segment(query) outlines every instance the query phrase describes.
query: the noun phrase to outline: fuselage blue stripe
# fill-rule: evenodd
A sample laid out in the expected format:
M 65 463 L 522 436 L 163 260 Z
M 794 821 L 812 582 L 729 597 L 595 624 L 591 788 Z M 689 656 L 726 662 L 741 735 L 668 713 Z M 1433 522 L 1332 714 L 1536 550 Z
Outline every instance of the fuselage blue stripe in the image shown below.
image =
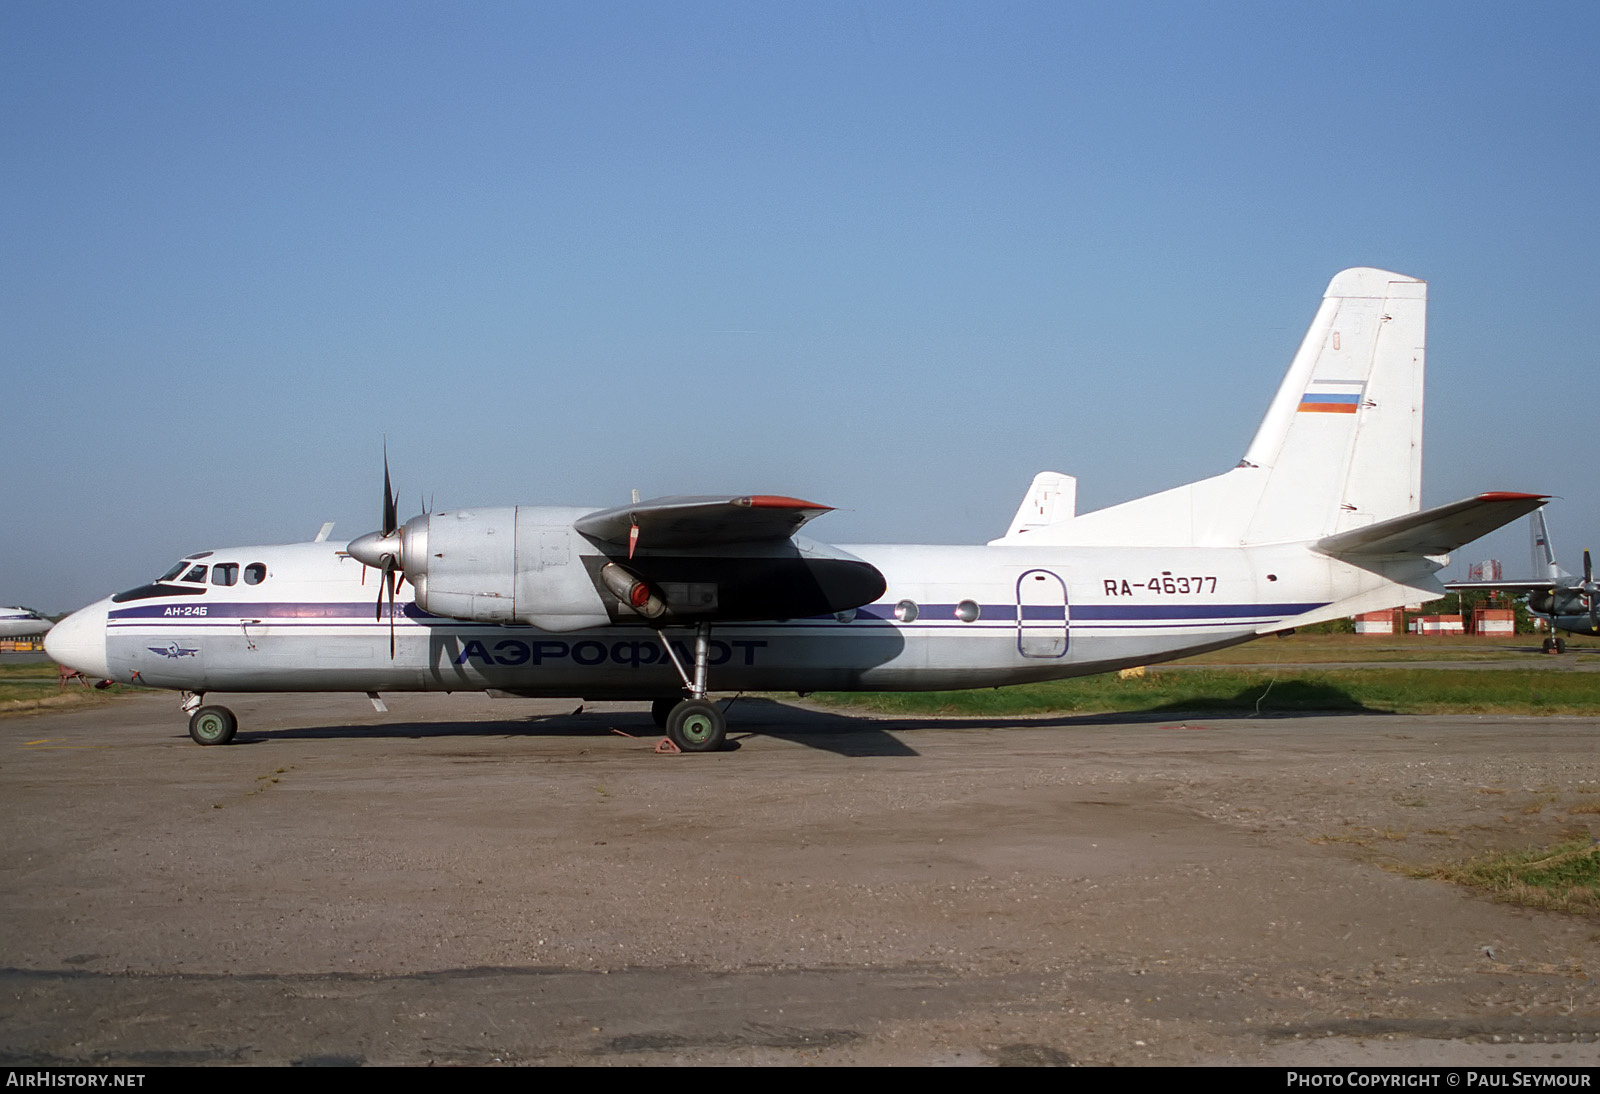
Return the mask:
M 111 622 L 151 619 L 232 622 L 244 620 L 373 620 L 374 605 L 363 603 L 287 602 L 243 602 L 182 605 L 170 602 L 113 610 L 108 614 Z M 1101 604 L 1064 607 L 1028 605 L 1023 607 L 1024 619 L 1052 621 L 1070 617 L 1074 624 L 1086 620 L 1280 618 L 1299 615 L 1324 605 L 1318 602 L 1300 603 L 1232 604 Z M 1004 603 L 980 605 L 981 620 L 1016 622 L 1017 604 Z M 956 604 L 918 604 L 919 620 L 955 618 Z M 409 602 L 396 603 L 396 619 L 453 621 L 447 617 L 431 615 Z M 896 623 L 892 607 L 873 605 L 859 609 L 857 619 Z M 198 607 L 205 614 L 190 613 Z

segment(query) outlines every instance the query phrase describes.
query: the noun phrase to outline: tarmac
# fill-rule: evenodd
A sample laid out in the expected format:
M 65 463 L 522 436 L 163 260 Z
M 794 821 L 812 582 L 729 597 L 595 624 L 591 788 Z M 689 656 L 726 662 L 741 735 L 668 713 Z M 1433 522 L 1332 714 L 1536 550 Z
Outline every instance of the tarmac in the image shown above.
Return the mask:
M 0 719 L 0 1062 L 10 1065 L 330 1064 L 1595 1065 L 1600 1059 L 1600 928 L 1594 919 L 1500 904 L 1407 868 L 1595 833 L 1600 824 L 1600 719 L 1457 716 L 873 718 L 748 698 L 730 710 L 730 749 L 710 756 L 662 755 L 642 706 L 450 696 L 390 694 L 385 715 L 356 695 L 211 696 L 239 713 L 239 743 L 206 749 L 190 742 L 174 695 L 135 695 L 93 708 Z

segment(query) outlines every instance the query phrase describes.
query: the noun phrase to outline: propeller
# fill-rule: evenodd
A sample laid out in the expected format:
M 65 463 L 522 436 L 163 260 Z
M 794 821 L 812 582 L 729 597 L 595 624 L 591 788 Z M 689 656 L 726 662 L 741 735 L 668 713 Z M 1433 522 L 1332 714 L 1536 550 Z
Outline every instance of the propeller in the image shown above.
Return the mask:
M 1600 632 L 1600 606 L 1597 602 L 1596 593 L 1600 591 L 1593 580 L 1592 562 L 1590 551 L 1586 547 L 1583 557 L 1583 579 L 1582 588 L 1588 603 L 1592 631 Z
M 358 537 L 348 545 L 347 552 L 365 565 L 381 571 L 382 579 L 379 585 L 375 610 L 375 620 L 382 620 L 384 595 L 387 589 L 389 608 L 391 661 L 395 655 L 394 608 L 398 573 L 403 581 L 403 538 L 399 531 L 398 512 L 398 501 L 392 487 L 385 445 L 384 458 L 384 477 L 381 530 Z

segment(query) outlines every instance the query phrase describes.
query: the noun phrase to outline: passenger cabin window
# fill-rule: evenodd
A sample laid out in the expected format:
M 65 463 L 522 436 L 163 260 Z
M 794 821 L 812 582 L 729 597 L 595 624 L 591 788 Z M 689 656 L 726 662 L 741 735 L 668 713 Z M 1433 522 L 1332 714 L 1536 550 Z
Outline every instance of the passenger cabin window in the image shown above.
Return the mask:
M 196 565 L 181 579 L 182 581 L 204 583 L 206 576 L 208 567 L 204 565 Z
M 212 571 L 212 584 L 220 586 L 231 586 L 237 583 L 239 572 L 239 565 L 235 563 L 220 563 L 213 566 Z
M 260 563 L 252 563 L 244 568 L 244 579 L 246 584 L 255 585 L 262 583 L 268 574 L 265 565 Z

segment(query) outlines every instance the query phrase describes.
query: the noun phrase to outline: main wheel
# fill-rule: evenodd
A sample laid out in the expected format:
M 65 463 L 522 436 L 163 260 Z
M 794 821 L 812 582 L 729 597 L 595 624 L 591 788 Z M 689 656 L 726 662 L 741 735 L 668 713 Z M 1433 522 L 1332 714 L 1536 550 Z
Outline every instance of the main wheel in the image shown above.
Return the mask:
M 189 722 L 189 734 L 194 741 L 201 745 L 225 745 L 233 741 L 237 728 L 237 719 L 230 709 L 220 706 L 205 706 L 196 710 L 191 716 Z
M 1553 638 L 1547 637 L 1543 641 L 1542 648 L 1545 653 L 1551 653 L 1555 647 L 1555 642 Z
M 1567 648 L 1567 644 L 1563 638 L 1557 638 L 1555 641 L 1555 649 L 1557 654 L 1564 654 Z
M 658 699 L 651 703 L 651 717 L 659 729 L 666 731 L 672 710 L 683 700 L 675 698 Z
M 684 700 L 674 706 L 667 720 L 666 732 L 676 746 L 686 752 L 711 752 L 722 748 L 726 735 L 726 720 L 722 711 L 715 703 L 705 700 Z

